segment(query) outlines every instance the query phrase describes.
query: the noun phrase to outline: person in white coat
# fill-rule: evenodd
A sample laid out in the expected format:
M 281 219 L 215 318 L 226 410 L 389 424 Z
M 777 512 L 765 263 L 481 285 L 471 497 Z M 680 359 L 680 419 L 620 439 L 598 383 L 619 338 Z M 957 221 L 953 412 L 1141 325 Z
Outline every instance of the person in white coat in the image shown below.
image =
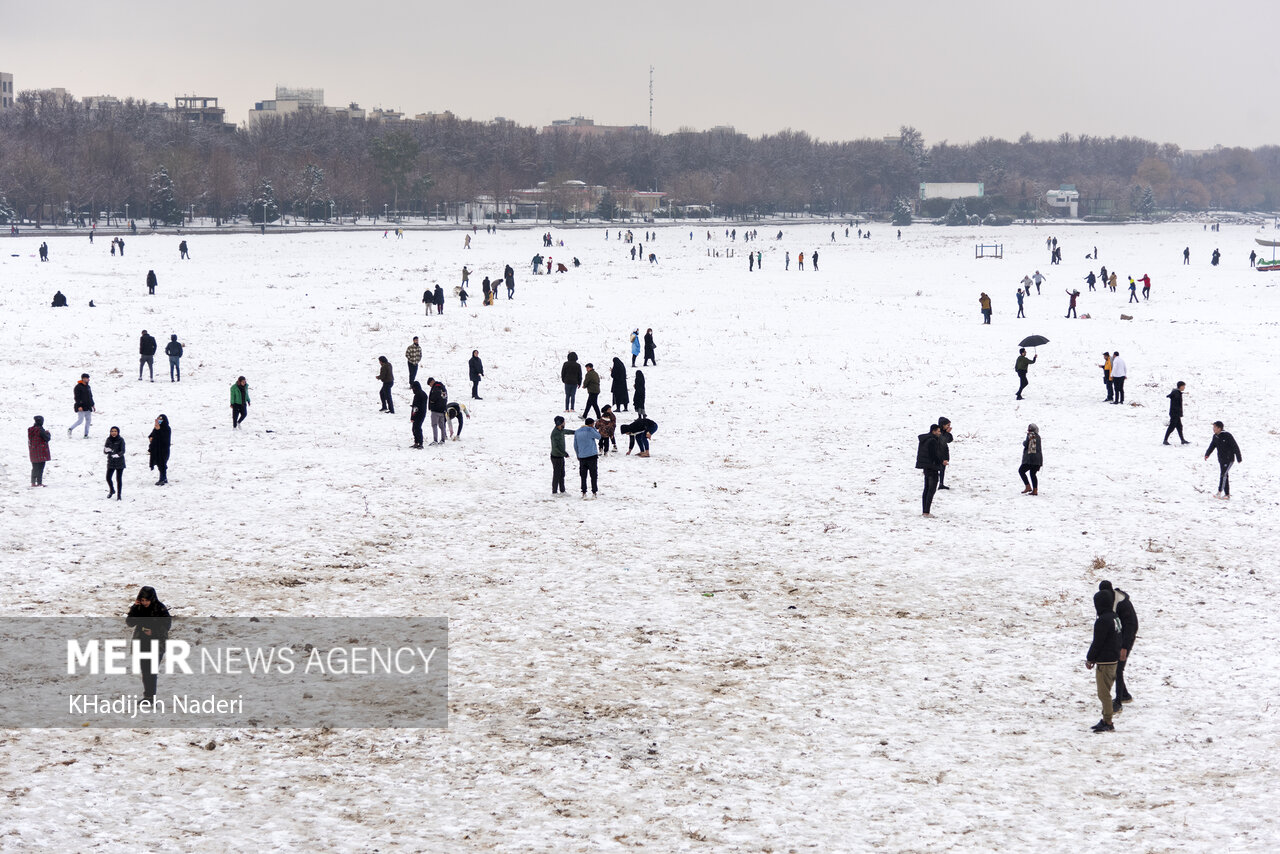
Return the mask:
M 1124 403 L 1124 386 L 1127 375 L 1127 367 L 1125 362 L 1117 350 L 1112 354 L 1111 379 L 1114 389 L 1114 397 L 1113 404 L 1118 405 Z

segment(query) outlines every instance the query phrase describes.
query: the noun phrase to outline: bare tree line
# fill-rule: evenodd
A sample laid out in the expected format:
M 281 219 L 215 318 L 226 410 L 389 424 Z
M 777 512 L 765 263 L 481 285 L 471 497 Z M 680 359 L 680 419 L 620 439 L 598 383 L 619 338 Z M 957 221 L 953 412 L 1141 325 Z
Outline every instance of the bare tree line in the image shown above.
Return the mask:
M 1280 147 L 1232 148 L 1191 155 L 1175 146 L 1129 137 L 1061 136 L 1054 140 L 985 138 L 966 145 L 926 144 L 917 131 L 904 126 L 898 140 L 819 141 L 793 130 L 754 138 L 724 130 L 650 134 L 642 129 L 594 136 L 446 117 L 381 125 L 308 110 L 231 131 L 214 126 L 174 121 L 163 111 L 137 100 L 93 111 L 74 97 L 24 91 L 0 121 L 0 216 L 6 201 L 18 217 L 50 221 L 96 219 L 101 212 L 165 220 L 187 213 L 221 219 L 254 214 L 255 203 L 268 213 L 318 220 L 396 210 L 413 217 L 446 213 L 481 195 L 498 201 L 501 211 L 514 191 L 547 182 L 551 213 L 566 216 L 567 201 L 557 204 L 556 189 L 572 178 L 620 194 L 633 189 L 663 191 L 669 206 L 714 207 L 717 216 L 750 216 L 784 213 L 828 215 L 891 211 L 897 199 L 915 199 L 922 181 L 982 181 L 991 209 L 1014 214 L 1036 212 L 1046 190 L 1068 182 L 1080 190 L 1082 211 L 1104 211 L 1113 216 L 1180 210 L 1272 210 L 1280 206 Z M 263 207 L 263 191 L 275 197 Z

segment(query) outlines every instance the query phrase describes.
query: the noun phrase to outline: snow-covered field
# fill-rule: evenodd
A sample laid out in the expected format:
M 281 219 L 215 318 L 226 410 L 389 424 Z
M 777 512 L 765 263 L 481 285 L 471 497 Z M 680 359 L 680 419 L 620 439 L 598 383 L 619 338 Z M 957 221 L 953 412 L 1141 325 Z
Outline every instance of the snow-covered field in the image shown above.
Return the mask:
M 0 242 L 0 376 L 3 380 L 0 535 L 6 615 L 123 615 L 140 585 L 153 584 L 176 615 L 441 615 L 450 618 L 450 724 L 447 730 L 10 730 L 0 733 L 0 850 L 671 851 L 1274 851 L 1280 843 L 1276 576 L 1279 275 L 1248 270 L 1255 227 L 1021 227 L 997 230 L 874 227 L 872 240 L 830 238 L 831 227 L 763 224 L 758 242 L 731 243 L 720 228 L 665 226 L 645 247 L 661 264 L 634 263 L 602 227 L 557 230 L 553 259 L 584 266 L 552 277 L 528 274 L 544 228 L 475 235 L 467 252 L 460 233 L 190 236 L 192 260 L 179 262 L 176 236 L 129 237 L 123 259 L 81 237 L 50 239 L 51 261 L 39 263 L 33 233 Z M 646 370 L 654 456 L 603 458 L 599 501 L 580 501 L 571 458 L 568 497 L 551 497 L 548 432 L 563 403 L 559 367 L 569 349 L 601 368 L 622 355 L 631 329 L 654 328 L 659 364 Z M 1091 595 L 1103 577 L 1132 594 L 1142 626 L 1127 675 L 1136 701 L 1100 736 L 1093 674 L 1082 667 L 1093 618 Z M 466 359 L 479 348 L 487 373 L 461 442 L 411 451 L 404 349 L 416 333 L 425 352 L 422 369 L 467 401 Z M 943 414 L 955 423 L 949 486 L 922 520 L 915 437 Z M 1201 460 L 1213 420 L 1223 419 L 1242 447 L 1231 503 L 1213 500 L 1218 465 Z M 138 334 L 185 343 L 183 383 L 170 384 L 161 354 L 155 384 L 136 381 Z M 106 501 L 101 447 L 109 426 L 119 425 L 130 449 L 123 502 Z M 43 413 L 54 436 L 45 489 L 29 489 L 24 429 Z M 1046 450 L 1039 497 L 1022 496 L 1016 470 L 1027 422 L 1039 424 Z M 72 384 L 88 371 L 99 407 L 90 440 L 68 439 Z M 174 425 L 168 488 L 146 471 L 146 435 L 159 412 Z M 1102 404 L 1101 352 L 1118 348 L 1129 363 L 1128 407 Z M 1185 380 L 1188 446 L 1162 447 L 1168 390 Z M 1032 333 L 1047 335 L 1023 402 L 1014 401 L 1016 342 Z M 517 267 L 516 300 L 480 306 L 480 278 Z M 244 373 L 253 399 L 244 431 L 231 432 L 227 386 Z M 397 415 L 378 413 L 377 355 L 395 366 Z M 1015 284 L 1037 268 L 1050 278 L 1016 321 Z M 1100 263 L 1121 274 L 1120 291 L 1089 293 L 1081 278 Z M 421 291 L 437 280 L 450 292 L 444 315 L 423 317 Z M 1126 275 L 1153 278 L 1152 301 L 1126 309 Z M 473 270 L 469 309 L 451 296 L 464 263 Z M 821 272 L 796 272 L 795 255 L 818 248 Z M 1080 320 L 1064 320 L 1067 287 L 1081 288 Z M 974 260 L 977 243 L 1004 243 L 1004 260 Z M 994 297 L 995 322 L 982 326 L 977 294 Z M 1049 267 L 1046 236 L 1063 243 L 1064 264 Z M 744 249 L 764 251 L 764 272 L 748 273 Z M 154 298 L 143 287 L 148 268 L 160 278 Z M 59 287 L 72 307 L 48 308 Z

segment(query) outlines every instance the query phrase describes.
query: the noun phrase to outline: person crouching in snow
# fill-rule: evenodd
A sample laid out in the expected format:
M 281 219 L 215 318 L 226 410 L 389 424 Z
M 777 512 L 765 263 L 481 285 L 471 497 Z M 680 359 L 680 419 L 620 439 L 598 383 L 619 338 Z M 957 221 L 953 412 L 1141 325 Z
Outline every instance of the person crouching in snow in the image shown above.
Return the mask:
M 446 426 L 449 432 L 449 436 L 455 441 L 459 440 L 463 428 L 464 418 L 471 418 L 467 405 L 457 402 L 449 402 L 446 407 L 445 413 L 445 417 Z M 454 431 L 453 422 L 456 418 L 457 424 L 456 436 Z
M 617 429 L 624 434 L 629 436 L 629 447 L 626 453 L 630 455 L 633 449 L 638 445 L 640 449 L 639 457 L 649 457 L 649 439 L 658 430 L 658 425 L 650 419 L 642 417 Z

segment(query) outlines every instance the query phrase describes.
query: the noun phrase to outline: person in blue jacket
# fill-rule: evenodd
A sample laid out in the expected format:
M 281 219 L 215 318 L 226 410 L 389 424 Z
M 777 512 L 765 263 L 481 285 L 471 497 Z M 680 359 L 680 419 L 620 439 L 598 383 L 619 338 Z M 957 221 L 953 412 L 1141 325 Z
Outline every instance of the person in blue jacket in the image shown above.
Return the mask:
M 636 360 L 641 351 L 641 339 L 637 328 L 632 331 L 630 339 L 631 347 L 632 368 L 635 367 Z
M 582 495 L 585 500 L 587 493 L 588 475 L 590 479 L 591 493 L 593 499 L 597 496 L 598 459 L 600 435 L 594 426 L 594 419 L 586 418 L 583 426 L 574 431 L 574 443 L 575 453 L 578 459 Z

